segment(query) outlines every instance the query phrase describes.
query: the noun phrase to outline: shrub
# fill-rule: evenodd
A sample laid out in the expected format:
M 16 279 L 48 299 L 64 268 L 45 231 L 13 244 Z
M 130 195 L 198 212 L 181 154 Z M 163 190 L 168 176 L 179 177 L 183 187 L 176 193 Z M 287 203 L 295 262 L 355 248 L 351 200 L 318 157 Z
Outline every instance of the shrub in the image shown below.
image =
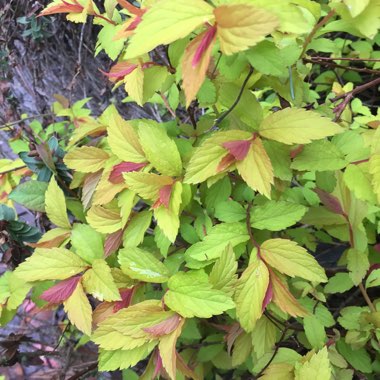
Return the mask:
M 29 180 L 16 183 L 1 211 L 4 226 L 3 243 L 9 249 L 16 243 L 30 247 L 30 256 L 15 260 L 8 254 L 8 270 L 0 279 L 1 323 L 9 321 L 26 296 L 46 307 L 63 307 L 69 321 L 99 347 L 99 371 L 131 368 L 145 359 L 143 379 L 161 376 L 172 379 L 194 378 L 331 379 L 374 378 L 379 371 L 380 303 L 371 289 L 380 285 L 379 252 L 380 151 L 379 116 L 374 114 L 376 103 L 361 101 L 360 96 L 379 87 L 379 55 L 374 46 L 379 43 L 379 1 L 243 0 L 162 0 L 133 5 L 126 0 L 104 1 L 104 12 L 91 0 L 56 0 L 42 12 L 43 16 L 66 12 L 69 21 L 84 23 L 90 15 L 100 27 L 95 54 L 104 51 L 116 64 L 102 73 L 117 87 L 123 85 L 128 95 L 124 102 L 155 105 L 156 120 L 138 119 L 125 121 L 113 104 L 95 118 L 85 106 L 88 98 L 71 106 L 62 97 L 54 105 L 54 113 L 63 120 L 44 129 L 35 121 L 30 133 L 40 137 L 27 143 L 13 141 L 14 149 L 29 170 L 20 169 L 20 161 L 2 172 L 7 182 L 16 167 Z M 14 219 L 12 201 L 25 206 L 50 220 L 41 238 L 38 231 Z

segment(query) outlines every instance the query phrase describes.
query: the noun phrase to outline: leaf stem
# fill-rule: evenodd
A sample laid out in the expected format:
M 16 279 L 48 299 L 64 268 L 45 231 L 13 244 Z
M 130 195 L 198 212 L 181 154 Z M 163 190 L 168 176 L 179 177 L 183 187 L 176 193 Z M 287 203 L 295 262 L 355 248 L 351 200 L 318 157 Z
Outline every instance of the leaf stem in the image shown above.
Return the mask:
M 368 306 L 373 313 L 376 312 L 376 309 L 368 295 L 368 294 L 363 284 L 361 283 L 359 283 L 358 287 L 364 298 Z

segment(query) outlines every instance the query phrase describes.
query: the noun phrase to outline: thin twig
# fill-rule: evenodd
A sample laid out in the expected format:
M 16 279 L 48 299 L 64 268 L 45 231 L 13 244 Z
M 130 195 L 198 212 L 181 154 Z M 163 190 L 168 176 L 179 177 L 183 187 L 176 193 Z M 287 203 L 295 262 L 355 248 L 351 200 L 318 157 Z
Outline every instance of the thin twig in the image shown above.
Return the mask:
M 27 120 L 35 119 L 40 118 L 51 116 L 55 116 L 54 115 L 53 113 L 45 113 L 47 114 L 42 114 L 31 116 L 26 117 L 22 119 L 17 120 L 13 122 L 8 123 L 1 125 L 0 124 L 0 129 L 3 129 L 8 128 L 21 123 Z
M 249 71 L 249 72 L 243 83 L 239 93 L 236 99 L 229 109 L 220 116 L 215 122 L 213 126 L 213 128 L 217 127 L 234 109 L 238 104 L 243 94 L 245 88 L 249 80 L 253 73 L 253 69 L 251 65 Z
M 1 171 L 0 169 L 0 176 L 6 174 L 17 170 L 26 168 L 28 166 L 24 165 L 19 167 L 18 167 L 4 171 Z
M 306 51 L 309 44 L 312 40 L 317 31 L 327 23 L 335 14 L 335 10 L 333 9 L 318 23 L 316 24 L 310 33 L 307 37 L 304 42 L 302 51 L 299 57 L 300 58 L 302 58 L 304 55 Z
M 327 61 L 321 60 L 311 59 L 307 58 L 303 58 L 303 62 L 317 64 L 333 68 L 341 68 L 347 70 L 363 73 L 373 74 L 378 75 L 380 75 L 380 70 L 376 70 L 365 68 L 359 68 L 350 66 L 346 66 Z
M 361 61 L 376 62 L 380 62 L 380 59 L 368 58 L 347 57 L 326 57 L 316 56 L 312 56 L 309 58 L 314 59 L 330 61 L 335 61 L 339 60 L 346 61 Z
M 371 311 L 371 312 L 375 313 L 376 311 L 376 309 L 368 295 L 368 294 L 363 284 L 361 283 L 359 283 L 358 287 L 364 298 L 367 304 Z
M 260 247 L 253 235 L 250 219 L 250 214 L 252 206 L 252 203 L 249 203 L 247 208 L 246 215 L 246 226 L 247 230 L 250 240 L 254 247 L 256 247 L 258 251 L 258 255 L 260 256 Z

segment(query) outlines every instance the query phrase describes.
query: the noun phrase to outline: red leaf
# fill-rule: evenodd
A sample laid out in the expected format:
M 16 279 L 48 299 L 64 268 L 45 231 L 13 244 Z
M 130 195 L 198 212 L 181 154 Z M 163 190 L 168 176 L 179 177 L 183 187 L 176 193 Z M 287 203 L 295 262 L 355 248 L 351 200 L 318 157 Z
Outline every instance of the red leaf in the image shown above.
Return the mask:
M 270 303 L 273 297 L 273 288 L 271 283 L 270 281 L 263 301 L 262 305 L 262 309 L 263 313 L 264 311 L 269 303 Z
M 321 201 L 327 209 L 337 214 L 343 215 L 345 217 L 347 216 L 342 207 L 338 198 L 331 194 L 323 190 L 319 189 L 314 189 L 314 193 L 315 191 L 319 197 Z
M 193 57 L 192 64 L 193 67 L 196 67 L 201 60 L 201 59 L 203 55 L 207 50 L 212 43 L 213 43 L 217 30 L 216 26 L 213 26 L 208 28 L 203 37 L 197 48 Z
M 304 145 L 300 145 L 295 148 L 296 149 L 291 150 L 290 154 L 290 158 L 293 159 L 299 154 L 303 151 L 304 147 Z
M 43 16 L 61 13 L 81 13 L 84 9 L 81 5 L 77 3 L 75 4 L 71 4 L 63 0 L 62 4 L 59 4 L 45 9 L 40 13 L 38 17 Z
M 142 16 L 145 12 L 146 11 L 145 9 L 143 10 L 140 8 L 136 7 L 128 2 L 127 0 L 117 0 L 118 4 L 129 11 L 130 13 L 138 16 Z
M 59 304 L 68 299 L 72 294 L 76 288 L 78 283 L 81 279 L 81 276 L 74 276 L 62 281 L 45 291 L 40 295 L 40 298 L 52 304 Z
M 113 309 L 114 313 L 124 308 L 126 308 L 131 305 L 130 304 L 134 293 L 135 288 L 133 287 L 134 288 L 118 290 L 122 299 L 121 301 L 117 301 L 114 303 L 114 307 Z
M 159 198 L 154 204 L 152 207 L 153 208 L 157 208 L 162 205 L 163 205 L 167 208 L 169 208 L 170 199 L 173 185 L 171 183 L 170 185 L 166 185 L 159 189 Z
M 122 79 L 126 76 L 133 72 L 138 66 L 137 64 L 133 64 L 128 62 L 120 62 L 118 63 L 112 67 L 109 73 L 105 72 L 102 70 L 100 70 L 103 74 L 107 76 L 111 81 L 116 82 Z
M 129 172 L 137 171 L 141 169 L 146 166 L 146 163 L 145 163 L 124 162 L 114 166 L 111 172 L 109 177 L 109 181 L 116 184 L 116 183 L 120 183 L 124 182 L 123 175 L 121 174 Z
M 221 172 L 226 169 L 233 163 L 236 161 L 235 157 L 231 154 L 230 153 L 221 159 L 221 160 L 217 168 L 217 171 L 220 172 Z
M 155 352 L 157 352 L 156 356 L 156 360 L 154 373 L 152 377 L 152 379 L 154 379 L 158 377 L 160 375 L 163 368 L 162 358 L 161 357 L 158 351 Z
M 123 229 L 121 229 L 117 231 L 108 235 L 105 241 L 104 246 L 104 256 L 107 257 L 111 255 L 113 253 L 118 250 L 121 245 L 123 236 Z
M 244 159 L 247 155 L 251 145 L 251 140 L 235 140 L 237 141 L 232 141 L 223 143 L 222 146 L 229 151 L 229 152 L 235 159 L 240 161 Z
M 176 314 L 171 317 L 161 322 L 154 326 L 145 328 L 143 330 L 148 333 L 152 335 L 154 337 L 160 337 L 160 336 L 169 334 L 175 330 L 179 325 L 181 318 L 178 314 Z

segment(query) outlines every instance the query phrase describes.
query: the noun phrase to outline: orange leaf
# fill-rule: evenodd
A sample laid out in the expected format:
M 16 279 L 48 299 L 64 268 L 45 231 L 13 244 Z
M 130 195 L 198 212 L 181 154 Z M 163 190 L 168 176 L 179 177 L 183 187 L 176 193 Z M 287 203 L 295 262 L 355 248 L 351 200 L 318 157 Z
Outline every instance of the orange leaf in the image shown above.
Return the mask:
M 80 4 L 76 2 L 73 4 L 66 1 L 62 1 L 62 4 L 60 4 L 54 5 L 43 10 L 39 15 L 39 17 L 49 15 L 63 13 L 81 13 L 84 9 L 84 7 L 80 5 Z
M 186 97 L 186 106 L 188 107 L 196 95 L 205 80 L 207 69 L 209 65 L 211 57 L 212 48 L 215 41 L 216 29 L 214 26 L 208 28 L 206 31 L 200 34 L 190 42 L 185 51 L 182 64 L 182 69 L 183 85 Z

